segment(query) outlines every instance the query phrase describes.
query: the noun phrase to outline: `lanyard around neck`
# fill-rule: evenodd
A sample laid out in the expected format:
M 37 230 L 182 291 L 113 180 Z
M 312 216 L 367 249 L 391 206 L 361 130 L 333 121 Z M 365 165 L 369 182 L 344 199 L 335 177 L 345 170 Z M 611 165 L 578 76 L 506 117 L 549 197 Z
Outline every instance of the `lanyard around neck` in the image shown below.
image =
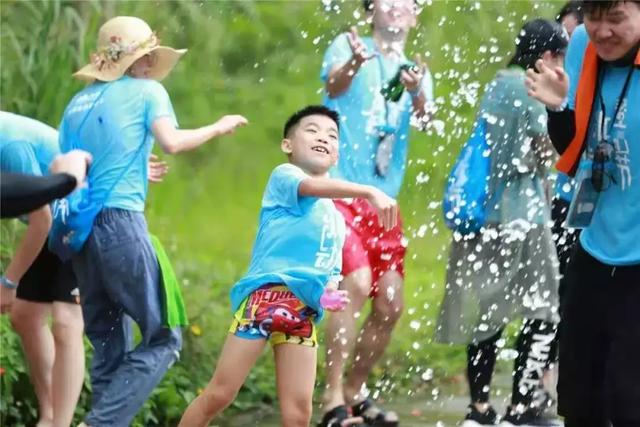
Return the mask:
M 609 133 L 605 135 L 605 128 L 606 108 L 602 94 L 603 90 L 604 78 L 605 71 L 603 66 L 599 71 L 598 86 L 598 98 L 601 110 L 601 114 L 599 126 L 600 136 L 599 140 L 602 141 L 607 142 L 605 136 L 606 135 L 610 134 L 617 119 L 618 114 L 624 99 L 627 95 L 631 78 L 635 67 L 631 65 L 620 94 L 616 101 L 613 114 L 609 128 Z

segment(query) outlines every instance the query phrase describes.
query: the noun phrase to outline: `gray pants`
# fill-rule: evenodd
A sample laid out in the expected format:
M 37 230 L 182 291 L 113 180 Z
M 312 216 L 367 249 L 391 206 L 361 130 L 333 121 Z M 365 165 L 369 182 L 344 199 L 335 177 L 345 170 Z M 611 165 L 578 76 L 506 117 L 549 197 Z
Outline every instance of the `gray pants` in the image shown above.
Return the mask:
M 149 238 L 145 219 L 142 213 L 116 209 L 105 209 L 98 215 L 91 234 L 82 250 L 73 260 L 73 267 L 78 279 L 86 333 L 95 349 L 91 368 L 92 406 L 85 422 L 93 427 L 113 427 L 128 426 L 145 401 L 171 365 L 177 360 L 181 346 L 181 332 L 178 328 L 170 329 L 163 324 L 163 314 L 160 270 L 155 253 Z M 142 336 L 141 342 L 131 350 L 132 334 L 130 318 L 137 323 Z

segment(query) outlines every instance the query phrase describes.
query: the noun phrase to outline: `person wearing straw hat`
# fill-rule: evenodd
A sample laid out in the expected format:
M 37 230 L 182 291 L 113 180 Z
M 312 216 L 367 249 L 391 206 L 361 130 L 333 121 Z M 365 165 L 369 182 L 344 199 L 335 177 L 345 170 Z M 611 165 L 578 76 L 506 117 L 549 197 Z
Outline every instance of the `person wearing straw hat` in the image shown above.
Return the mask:
M 171 327 L 165 320 L 166 305 L 161 298 L 161 272 L 143 213 L 147 190 L 147 162 L 155 139 L 165 153 L 174 154 L 195 149 L 213 138 L 233 133 L 236 128 L 246 124 L 247 120 L 239 115 L 228 115 L 209 125 L 196 129 L 178 129 L 176 117 L 168 94 L 160 82 L 169 74 L 185 51 L 159 45 L 159 38 L 144 21 L 135 17 L 120 16 L 108 20 L 99 30 L 96 52 L 91 55 L 91 62 L 75 73 L 75 77 L 91 83 L 73 98 L 66 108 L 60 127 L 60 145 L 63 152 L 81 147 L 92 155 L 93 161 L 88 173 L 88 203 L 100 206 L 95 217 L 88 220 L 91 230 L 79 251 L 72 255 L 72 263 L 78 279 L 86 333 L 95 348 L 91 370 L 92 394 L 91 408 L 82 425 L 94 427 L 111 427 L 128 426 L 151 392 L 178 357 L 181 346 L 181 332 L 179 327 Z M 134 349 L 130 349 L 131 329 L 127 317 L 136 322 L 140 330 L 141 341 Z

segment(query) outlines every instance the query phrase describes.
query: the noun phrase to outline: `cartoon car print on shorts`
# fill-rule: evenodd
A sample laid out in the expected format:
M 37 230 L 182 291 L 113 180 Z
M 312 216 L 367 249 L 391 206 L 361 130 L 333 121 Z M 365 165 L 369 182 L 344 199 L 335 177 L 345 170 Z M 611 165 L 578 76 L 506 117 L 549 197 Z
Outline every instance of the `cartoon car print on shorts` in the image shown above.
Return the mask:
M 259 306 L 252 326 L 258 328 L 261 334 L 267 337 L 274 332 L 280 332 L 289 335 L 309 338 L 312 334 L 312 324 L 306 310 L 300 312 L 286 303 L 280 302 L 275 304 Z

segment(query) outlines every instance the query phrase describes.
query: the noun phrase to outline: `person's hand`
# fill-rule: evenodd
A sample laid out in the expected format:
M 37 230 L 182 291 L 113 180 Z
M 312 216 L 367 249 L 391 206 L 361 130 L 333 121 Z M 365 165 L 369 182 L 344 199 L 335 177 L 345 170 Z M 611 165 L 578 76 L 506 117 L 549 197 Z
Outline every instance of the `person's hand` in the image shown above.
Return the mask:
M 57 155 L 52 162 L 50 166 L 50 173 L 66 173 L 73 176 L 76 180 L 78 188 L 84 183 L 89 166 L 93 160 L 91 154 L 85 151 L 76 149 L 64 154 Z
M 334 312 L 339 311 L 343 311 L 349 303 L 351 301 L 348 297 L 348 291 L 344 290 L 338 290 L 338 284 L 334 282 L 329 282 L 325 288 L 323 293 L 320 299 L 320 305 L 326 310 Z
M 352 26 L 350 30 L 347 34 L 347 39 L 352 52 L 352 62 L 356 65 L 360 65 L 376 56 L 376 52 L 369 52 L 366 46 L 358 34 L 356 26 Z
M 541 59 L 535 62 L 535 67 L 538 72 L 532 69 L 527 69 L 525 83 L 527 88 L 527 92 L 529 96 L 541 102 L 551 109 L 556 109 L 560 107 L 566 99 L 569 87 L 569 78 L 565 71 L 560 67 L 551 68 L 547 67 Z
M 248 124 L 248 120 L 244 117 L 240 115 L 225 115 L 212 125 L 216 128 L 215 129 L 218 136 L 233 134 L 237 128 Z
M 407 90 L 412 93 L 419 93 L 424 75 L 427 69 L 427 65 L 423 62 L 420 55 L 416 55 L 414 59 L 417 67 L 417 71 L 412 68 L 406 70 L 402 70 L 400 74 L 400 80 Z
M 0 314 L 5 314 L 10 312 L 16 293 L 16 289 L 10 289 L 4 286 L 0 285 Z
M 386 194 L 374 187 L 370 187 L 370 193 L 367 199 L 377 211 L 380 225 L 387 231 L 393 228 L 397 225 L 398 212 L 398 208 L 396 200 L 386 195 Z
M 154 154 L 150 154 L 148 166 L 148 181 L 152 183 L 158 183 L 162 182 L 164 176 L 168 173 L 169 169 L 168 164 L 164 161 L 160 161 L 158 157 Z

